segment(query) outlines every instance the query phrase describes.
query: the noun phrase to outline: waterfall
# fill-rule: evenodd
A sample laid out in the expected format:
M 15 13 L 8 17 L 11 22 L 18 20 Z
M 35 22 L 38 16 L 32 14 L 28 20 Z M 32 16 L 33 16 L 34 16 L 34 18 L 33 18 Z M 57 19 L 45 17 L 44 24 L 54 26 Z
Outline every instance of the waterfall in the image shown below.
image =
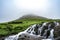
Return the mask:
M 42 40 L 53 40 L 54 38 L 54 28 L 52 27 L 57 26 L 59 26 L 59 23 L 57 22 L 53 22 L 53 24 L 49 23 L 50 22 L 46 22 L 42 24 L 42 26 L 39 24 L 35 24 L 26 29 L 26 30 L 15 35 L 10 36 L 5 38 L 5 40 L 18 40 L 19 38 L 23 38 L 24 37 L 25 39 L 26 36 L 31 37 L 30 39 L 34 38 L 35 39 L 36 37 L 36 39 L 37 40 L 37 38 L 40 38 L 38 37 L 43 37 Z M 52 25 L 55 24 L 54 26 Z M 48 25 L 47 26 L 47 24 L 48 24 Z
M 54 33 L 53 35 L 54 29 L 51 29 L 50 34 L 50 36 L 49 37 L 53 39 L 54 37 Z
M 4 39 L 7 40 L 17 40 L 16 36 L 18 35 L 13 35 L 11 36 L 10 36 Z

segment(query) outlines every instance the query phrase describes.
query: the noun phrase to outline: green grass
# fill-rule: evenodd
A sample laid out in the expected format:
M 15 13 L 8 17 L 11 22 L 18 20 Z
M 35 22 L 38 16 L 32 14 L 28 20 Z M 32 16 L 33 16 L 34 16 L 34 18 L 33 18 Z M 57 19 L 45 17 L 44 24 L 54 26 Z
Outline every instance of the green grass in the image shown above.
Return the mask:
M 10 32 L 3 29 L 0 29 L 0 36 L 8 35 L 9 33 Z
M 26 29 L 31 25 L 36 24 L 40 24 L 41 22 L 45 22 L 49 21 L 47 22 L 53 21 L 55 20 L 48 20 L 44 19 L 46 20 L 42 19 L 25 19 L 21 20 L 14 21 L 16 22 L 22 22 L 24 23 L 15 24 L 11 23 L 10 25 L 8 21 L 8 23 L 0 23 L 0 36 L 5 36 L 13 34 L 16 34 L 20 32 L 25 30 Z

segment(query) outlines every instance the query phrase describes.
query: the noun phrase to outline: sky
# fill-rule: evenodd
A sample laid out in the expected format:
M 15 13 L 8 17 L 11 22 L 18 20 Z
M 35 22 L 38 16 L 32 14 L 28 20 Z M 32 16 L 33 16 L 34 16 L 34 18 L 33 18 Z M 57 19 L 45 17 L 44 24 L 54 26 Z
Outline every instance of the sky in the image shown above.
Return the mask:
M 18 19 L 19 18 L 24 15 L 29 14 L 35 14 L 36 15 L 45 17 L 53 19 L 60 19 L 60 0 L 0 0 L 0 24 L 2 22 L 6 22 Z

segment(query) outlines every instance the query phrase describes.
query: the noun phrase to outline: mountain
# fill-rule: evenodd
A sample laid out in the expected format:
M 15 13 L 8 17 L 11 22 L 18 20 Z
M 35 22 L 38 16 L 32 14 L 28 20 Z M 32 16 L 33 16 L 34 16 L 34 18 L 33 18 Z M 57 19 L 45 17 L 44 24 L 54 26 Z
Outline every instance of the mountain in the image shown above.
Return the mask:
M 31 25 L 35 24 L 39 24 L 42 25 L 42 23 L 47 22 L 57 21 L 55 20 L 50 19 L 40 16 L 39 16 L 32 14 L 26 14 L 28 15 L 23 15 L 23 16 L 15 20 L 9 22 L 1 23 L 0 24 L 0 37 L 3 36 L 1 37 L 9 35 L 12 34 L 10 35 L 15 34 L 21 32 L 25 30 Z
M 28 18 L 38 18 L 43 19 L 47 19 L 47 18 L 40 16 L 35 15 L 31 14 L 27 14 L 29 15 L 25 15 L 21 17 L 21 19 Z
M 32 14 L 26 14 L 28 15 L 24 15 L 16 20 L 15 21 L 26 19 L 27 20 L 32 20 L 37 19 L 38 20 L 45 19 L 49 19 L 41 16 L 40 16 Z

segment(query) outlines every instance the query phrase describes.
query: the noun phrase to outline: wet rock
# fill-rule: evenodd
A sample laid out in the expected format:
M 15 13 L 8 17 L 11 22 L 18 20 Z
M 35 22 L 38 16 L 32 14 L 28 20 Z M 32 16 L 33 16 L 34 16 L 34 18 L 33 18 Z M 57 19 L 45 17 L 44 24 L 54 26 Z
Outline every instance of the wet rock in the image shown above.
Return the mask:
M 5 38 L 6 37 L 1 37 L 0 40 L 4 40 Z
M 35 31 L 35 35 L 38 35 L 39 34 L 38 30 L 39 26 L 37 24 L 34 30 Z
M 60 40 L 60 37 L 56 37 L 58 38 L 55 38 L 55 40 Z
M 55 38 L 60 37 L 60 25 L 54 28 L 54 36 Z

